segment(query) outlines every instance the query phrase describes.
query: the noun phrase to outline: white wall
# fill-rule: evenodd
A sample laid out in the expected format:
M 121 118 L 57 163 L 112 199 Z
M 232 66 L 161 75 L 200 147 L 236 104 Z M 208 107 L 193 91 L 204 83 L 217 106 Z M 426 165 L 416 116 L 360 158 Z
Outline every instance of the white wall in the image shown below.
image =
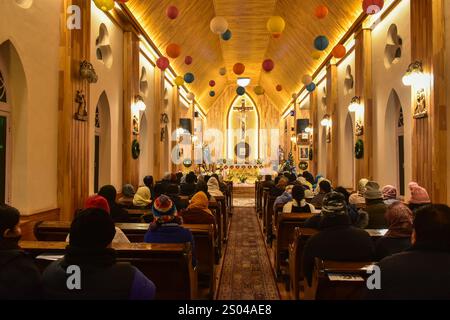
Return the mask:
M 2 15 L 0 22 L 0 45 L 9 39 L 15 48 L 10 51 L 10 56 L 14 56 L 16 51 L 18 56 L 10 64 L 10 88 L 13 93 L 12 103 L 13 131 L 12 186 L 12 205 L 18 208 L 22 214 L 27 215 L 52 209 L 57 208 L 57 156 L 58 82 L 60 1 L 47 0 L 35 1 L 29 9 L 20 8 L 14 0 L 1 0 L 0 5 L 0 11 Z M 20 77 L 21 68 L 24 73 L 24 79 Z
M 326 177 L 327 171 L 327 153 L 326 132 L 320 123 L 323 117 L 326 113 L 326 104 L 325 97 L 326 95 L 324 91 L 326 88 L 326 77 L 317 85 L 316 91 L 317 90 L 318 101 L 317 120 L 318 122 L 315 127 L 319 129 L 318 135 L 318 139 L 317 143 L 318 149 L 318 172 L 315 174 L 320 174 Z

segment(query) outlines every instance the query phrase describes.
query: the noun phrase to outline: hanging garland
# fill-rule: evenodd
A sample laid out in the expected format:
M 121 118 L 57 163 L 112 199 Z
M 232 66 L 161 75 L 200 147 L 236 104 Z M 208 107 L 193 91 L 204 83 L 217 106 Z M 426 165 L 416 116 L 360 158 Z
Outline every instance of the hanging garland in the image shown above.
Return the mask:
M 140 154 L 140 147 L 139 143 L 135 138 L 132 143 L 132 156 L 135 160 L 139 158 Z
M 299 168 L 304 171 L 305 170 L 309 169 L 308 168 L 308 162 L 304 161 L 301 161 L 299 164 Z
M 360 139 L 356 142 L 355 147 L 355 155 L 356 159 L 362 159 L 364 155 L 364 144 L 362 140 Z

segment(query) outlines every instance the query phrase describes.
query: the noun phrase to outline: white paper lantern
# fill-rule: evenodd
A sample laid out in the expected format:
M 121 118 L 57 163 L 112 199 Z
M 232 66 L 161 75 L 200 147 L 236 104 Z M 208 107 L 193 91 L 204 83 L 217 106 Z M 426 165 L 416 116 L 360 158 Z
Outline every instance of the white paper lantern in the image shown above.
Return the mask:
M 212 19 L 210 23 L 210 28 L 212 32 L 218 34 L 222 34 L 226 32 L 228 28 L 228 24 L 227 20 L 223 17 L 216 17 Z

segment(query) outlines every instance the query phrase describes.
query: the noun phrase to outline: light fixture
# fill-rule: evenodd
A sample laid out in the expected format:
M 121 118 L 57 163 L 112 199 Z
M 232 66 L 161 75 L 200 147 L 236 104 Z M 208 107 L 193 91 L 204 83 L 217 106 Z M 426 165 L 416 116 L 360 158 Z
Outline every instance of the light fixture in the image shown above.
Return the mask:
M 413 86 L 422 87 L 422 89 L 425 85 L 426 78 L 423 72 L 423 66 L 421 61 L 415 61 L 409 65 L 407 70 L 405 74 L 402 79 L 404 85 L 407 86 Z
M 239 77 L 237 80 L 237 85 L 241 87 L 246 87 L 250 84 L 251 80 L 250 78 L 244 77 Z
M 327 114 L 326 114 L 321 121 L 321 125 L 324 127 L 328 127 L 331 126 L 331 120 L 329 115 Z
M 292 143 L 296 143 L 297 141 L 296 136 L 294 135 L 291 136 L 291 141 Z
M 349 112 L 357 112 L 361 107 L 360 101 L 360 97 L 356 96 L 354 97 L 353 97 L 349 106 L 348 109 Z
M 137 95 L 136 94 L 135 99 L 134 107 L 136 111 L 145 111 L 146 109 L 146 105 L 145 105 L 143 97 L 139 95 Z
M 313 133 L 313 126 L 312 128 L 311 124 L 309 124 L 308 127 L 306 127 L 304 131 L 309 134 Z

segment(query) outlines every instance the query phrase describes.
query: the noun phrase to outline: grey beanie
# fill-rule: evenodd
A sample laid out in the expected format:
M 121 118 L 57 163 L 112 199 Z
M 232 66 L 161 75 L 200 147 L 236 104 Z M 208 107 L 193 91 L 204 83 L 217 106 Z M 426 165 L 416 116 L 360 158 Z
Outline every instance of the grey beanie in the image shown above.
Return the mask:
M 322 214 L 325 215 L 329 214 L 340 215 L 347 215 L 347 210 L 345 198 L 341 193 L 336 192 L 332 192 L 327 194 L 326 194 L 324 198 L 323 197 Z
M 134 187 L 130 184 L 127 184 L 123 186 L 123 188 L 122 192 L 124 196 L 129 197 L 133 197 L 135 193 Z
M 374 181 L 369 181 L 366 185 L 365 187 L 364 196 L 365 199 L 374 200 L 379 199 L 383 199 L 383 195 L 380 189 L 380 187 L 378 183 Z

